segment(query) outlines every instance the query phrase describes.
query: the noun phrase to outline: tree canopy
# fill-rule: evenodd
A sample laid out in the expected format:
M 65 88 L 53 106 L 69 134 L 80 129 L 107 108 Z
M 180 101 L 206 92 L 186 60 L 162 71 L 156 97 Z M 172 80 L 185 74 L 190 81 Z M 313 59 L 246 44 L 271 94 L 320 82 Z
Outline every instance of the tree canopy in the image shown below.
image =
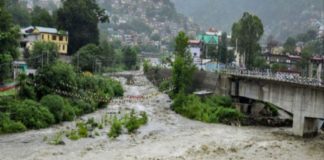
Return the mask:
M 254 64 L 256 59 L 261 53 L 261 48 L 258 42 L 262 36 L 264 32 L 262 21 L 255 15 L 253 15 L 247 12 L 245 12 L 242 18 L 237 22 L 233 24 L 232 29 L 232 40 L 233 46 L 237 40 L 238 44 L 238 50 L 240 53 L 244 58 L 244 64 L 246 68 L 250 69 L 254 67 Z
M 97 44 L 99 43 L 99 35 L 98 22 L 108 22 L 109 20 L 108 16 L 106 15 L 105 10 L 101 9 L 96 2 L 96 0 L 62 0 L 63 6 L 57 12 L 57 23 L 59 28 L 69 31 L 69 37 L 70 41 L 68 51 L 71 54 L 73 54 L 79 49 L 83 46 L 90 43 Z
M 10 71 L 11 61 L 16 58 L 18 57 L 17 47 L 18 47 L 19 32 L 19 28 L 15 26 L 9 12 L 5 9 L 5 0 L 0 0 L 0 83 L 6 78 L 10 75 Z

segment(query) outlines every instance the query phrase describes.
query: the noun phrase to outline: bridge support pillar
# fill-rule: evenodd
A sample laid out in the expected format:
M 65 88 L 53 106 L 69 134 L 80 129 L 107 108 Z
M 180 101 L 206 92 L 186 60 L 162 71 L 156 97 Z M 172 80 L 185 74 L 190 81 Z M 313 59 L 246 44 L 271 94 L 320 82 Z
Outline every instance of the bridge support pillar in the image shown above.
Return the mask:
M 294 115 L 293 118 L 293 133 L 298 136 L 307 137 L 313 137 L 317 135 L 319 128 L 319 120 L 315 118 L 311 118 L 305 117 L 301 115 Z

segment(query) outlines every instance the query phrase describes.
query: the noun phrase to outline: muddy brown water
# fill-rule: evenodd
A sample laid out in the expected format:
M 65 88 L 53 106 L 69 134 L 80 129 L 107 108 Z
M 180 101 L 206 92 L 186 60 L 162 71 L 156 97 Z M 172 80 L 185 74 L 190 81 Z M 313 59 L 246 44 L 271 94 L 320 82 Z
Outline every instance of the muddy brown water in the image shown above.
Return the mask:
M 131 135 L 123 134 L 115 140 L 109 139 L 106 134 L 109 130 L 109 125 L 99 131 L 100 135 L 93 138 L 87 138 L 76 141 L 71 141 L 65 138 L 65 145 L 50 145 L 44 141 L 44 137 L 52 137 L 55 133 L 75 127 L 75 122 L 67 122 L 47 129 L 27 131 L 23 133 L 0 136 L 0 160 L 91 160 L 131 160 L 135 159 L 142 160 L 210 160 L 218 159 L 223 160 L 234 159 L 245 159 L 294 160 L 324 160 L 324 136 L 322 132 L 318 137 L 311 139 L 306 139 L 290 136 L 291 128 L 246 127 L 229 126 L 220 124 L 208 124 L 195 121 L 184 118 L 176 114 L 170 110 L 170 100 L 168 96 L 164 94 L 160 94 L 143 101 L 133 102 L 126 102 L 111 104 L 106 108 L 85 116 L 82 119 L 94 118 L 99 120 L 108 113 L 118 111 L 124 112 L 134 109 L 138 111 L 146 111 L 149 117 L 149 121 L 147 125 L 140 128 L 136 134 Z M 126 79 L 118 78 L 124 84 L 125 96 L 139 96 L 157 92 L 157 89 L 139 72 L 132 72 L 136 81 L 131 85 L 126 85 Z M 136 82 L 141 82 L 141 85 L 136 86 Z

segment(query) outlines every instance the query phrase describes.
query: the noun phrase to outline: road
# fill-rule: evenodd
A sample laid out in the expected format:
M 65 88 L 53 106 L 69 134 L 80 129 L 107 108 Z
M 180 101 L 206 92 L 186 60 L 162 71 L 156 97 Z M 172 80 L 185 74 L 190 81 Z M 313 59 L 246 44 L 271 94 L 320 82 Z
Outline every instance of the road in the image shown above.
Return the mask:
M 131 135 L 123 134 L 115 140 L 109 139 L 106 134 L 109 130 L 109 125 L 100 131 L 100 136 L 73 141 L 65 139 L 65 145 L 54 146 L 44 142 L 44 137 L 50 137 L 59 131 L 69 129 L 75 126 L 75 122 L 69 122 L 46 129 L 29 131 L 23 133 L 0 136 L 0 160 L 69 160 L 73 159 L 90 160 L 170 160 L 209 160 L 220 159 L 218 160 L 239 159 L 266 159 L 273 160 L 277 159 L 294 160 L 320 160 L 324 159 L 324 133 L 313 139 L 305 139 L 289 136 L 290 128 L 247 127 L 231 126 L 219 124 L 208 124 L 183 118 L 170 110 L 170 100 L 168 96 L 164 94 L 159 94 L 143 101 L 133 102 L 126 102 L 111 104 L 106 108 L 85 116 L 81 119 L 85 119 L 93 117 L 99 120 L 109 112 L 119 110 L 123 113 L 132 109 L 139 111 L 146 111 L 149 117 L 149 121 L 147 125 L 140 128 L 136 134 Z M 140 72 L 133 72 L 135 79 L 135 84 L 131 85 L 126 85 L 126 80 L 122 78 L 118 79 L 124 84 L 125 96 L 136 96 L 147 95 L 158 91 Z

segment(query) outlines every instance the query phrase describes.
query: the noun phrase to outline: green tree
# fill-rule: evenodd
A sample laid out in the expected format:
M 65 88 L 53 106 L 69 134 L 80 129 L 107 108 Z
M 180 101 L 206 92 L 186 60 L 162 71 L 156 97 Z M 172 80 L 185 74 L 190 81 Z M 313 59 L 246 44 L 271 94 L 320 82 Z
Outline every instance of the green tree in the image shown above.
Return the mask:
M 122 49 L 123 55 L 123 61 L 125 65 L 128 70 L 134 69 L 134 67 L 136 67 L 138 59 L 137 54 L 138 56 L 138 51 L 136 49 L 129 46 L 127 46 Z
M 176 57 L 174 62 L 172 66 L 172 81 L 174 89 L 173 92 L 173 96 L 175 96 L 181 92 L 186 92 L 186 94 L 189 90 L 189 86 L 191 86 L 192 82 L 192 77 L 194 70 L 195 72 L 195 67 L 192 62 L 190 55 L 187 51 L 188 43 L 188 38 L 184 32 L 180 32 L 176 38 L 176 46 L 175 53 Z
M 287 53 L 291 54 L 295 54 L 296 42 L 296 40 L 294 38 L 290 37 L 289 37 L 284 44 L 284 51 Z
M 57 23 L 60 29 L 68 30 L 69 34 L 69 48 L 68 50 L 70 54 L 74 54 L 77 51 L 83 46 L 90 43 L 99 44 L 99 37 L 98 22 L 108 22 L 109 20 L 108 16 L 106 15 L 105 10 L 101 9 L 96 2 L 96 0 L 62 0 L 63 7 L 58 10 L 57 15 Z
M 97 64 L 96 63 L 100 58 L 99 56 L 101 53 L 102 52 L 100 48 L 94 44 L 88 44 L 79 49 L 77 53 L 73 57 L 73 64 L 77 66 L 78 67 L 80 71 L 87 71 L 94 72 Z
M 32 49 L 30 57 L 31 57 L 31 60 L 28 61 L 28 63 L 31 67 L 35 68 L 39 68 L 42 67 L 47 64 L 51 64 L 55 62 L 58 58 L 59 57 L 58 48 L 56 44 L 52 42 L 35 42 Z
M 10 106 L 10 112 L 15 114 L 11 114 L 11 119 L 18 122 L 21 122 L 28 128 L 36 129 L 43 128 L 47 127 L 55 122 L 54 119 L 53 115 L 51 114 L 47 108 L 34 101 L 30 100 L 26 100 L 19 102 L 15 103 Z
M 36 97 L 35 90 L 33 86 L 28 84 L 28 80 L 29 80 L 27 75 L 23 74 L 22 74 L 20 75 L 19 76 L 19 85 L 18 96 L 23 99 L 30 99 L 34 100 Z
M 36 6 L 33 10 L 31 14 L 31 18 L 32 22 L 31 24 L 34 26 L 51 27 L 55 27 L 55 21 L 53 17 L 47 10 L 42 8 L 38 6 Z
M 53 114 L 56 122 L 58 123 L 62 121 L 63 120 L 64 106 L 64 99 L 61 97 L 57 95 L 47 95 L 42 98 L 40 102 L 43 106 L 47 107 L 49 111 Z
M 233 46 L 237 40 L 238 44 L 238 50 L 240 53 L 244 58 L 244 64 L 246 68 L 251 69 L 254 67 L 255 59 L 259 56 L 261 55 L 261 48 L 258 42 L 262 36 L 264 32 L 262 21 L 258 17 L 247 12 L 245 12 L 239 22 L 234 23 L 232 27 L 232 40 Z
M 69 87 L 66 85 L 75 86 L 76 86 L 76 74 L 72 65 L 67 64 L 59 61 L 56 61 L 55 63 L 48 65 L 44 66 L 44 68 L 39 69 L 35 79 L 37 85 L 36 90 L 37 98 L 39 99 L 46 95 L 50 94 L 55 93 L 55 90 L 65 91 L 70 93 L 74 91 L 74 88 Z
M 176 45 L 175 46 L 175 55 L 178 55 L 182 57 L 185 57 L 187 52 L 186 53 L 189 42 L 189 36 L 188 38 L 184 32 L 179 32 L 179 33 L 175 40 Z
M 227 33 L 225 32 L 223 32 L 221 37 L 221 41 L 219 45 L 218 52 L 218 61 L 224 64 L 227 64 L 233 61 L 233 58 L 232 60 L 230 54 L 229 56 L 227 41 Z
M 5 0 L 0 0 L 0 83 L 6 78 L 8 78 L 10 72 L 9 68 L 10 68 L 12 60 L 18 57 L 17 47 L 18 47 L 19 32 L 19 28 L 14 25 L 10 15 L 8 11 L 5 8 Z

